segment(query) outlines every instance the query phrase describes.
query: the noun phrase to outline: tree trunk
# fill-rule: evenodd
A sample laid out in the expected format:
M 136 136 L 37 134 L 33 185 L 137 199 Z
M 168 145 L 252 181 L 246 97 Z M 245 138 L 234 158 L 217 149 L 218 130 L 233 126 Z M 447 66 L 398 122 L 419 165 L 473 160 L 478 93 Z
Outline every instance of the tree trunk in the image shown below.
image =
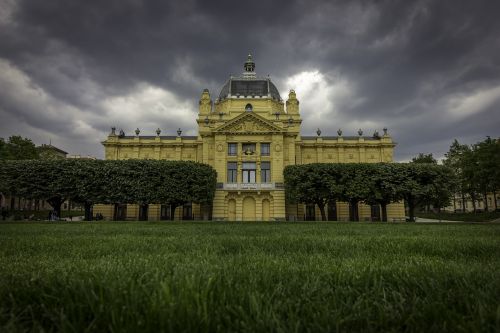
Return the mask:
M 487 193 L 485 192 L 483 193 L 484 199 L 484 208 L 485 212 L 488 212 L 489 210 L 488 202 L 487 199 L 488 199 L 487 197 Z
M 326 221 L 327 220 L 325 210 L 325 204 L 323 203 L 319 203 L 316 205 L 318 205 L 321 215 L 322 221 Z
M 387 203 L 383 202 L 384 203 L 380 203 L 382 214 L 382 220 L 383 222 L 387 222 Z
M 456 198 L 454 194 L 453 196 L 453 205 L 454 209 L 453 211 L 455 214 L 456 210 Z
M 406 202 L 408 206 L 409 220 L 409 222 L 414 222 L 415 220 L 415 216 L 414 216 L 416 204 L 415 203 L 412 196 L 410 194 L 407 199 L 406 197 Z
M 495 198 L 497 198 L 496 194 L 496 190 L 493 190 L 493 198 L 495 210 L 496 211 L 498 210 L 497 203 L 497 199 Z
M 464 213 L 466 212 L 465 205 L 465 196 L 463 192 L 461 193 L 462 195 L 462 212 Z
M 84 208 L 85 214 L 84 212 L 85 217 L 85 221 L 92 221 L 93 217 L 92 208 L 92 203 L 88 202 L 85 202 L 84 204 Z
M 441 207 L 438 207 L 438 217 L 440 223 L 441 221 Z
M 171 204 L 171 216 L 170 216 L 172 221 L 176 220 L 175 219 L 175 213 L 176 209 L 178 206 L 179 205 L 175 205 Z
M 415 220 L 414 214 L 415 206 L 413 203 L 414 202 L 408 203 L 409 209 L 409 220 L 410 222 L 414 222 Z
M 46 201 L 52 206 L 52 207 L 58 219 L 61 217 L 61 206 L 64 200 L 62 198 L 58 197 L 53 197 Z
M 349 211 L 350 215 L 349 217 L 351 221 L 359 221 L 359 214 L 357 205 L 358 201 L 359 200 L 351 200 L 350 203 L 350 207 Z

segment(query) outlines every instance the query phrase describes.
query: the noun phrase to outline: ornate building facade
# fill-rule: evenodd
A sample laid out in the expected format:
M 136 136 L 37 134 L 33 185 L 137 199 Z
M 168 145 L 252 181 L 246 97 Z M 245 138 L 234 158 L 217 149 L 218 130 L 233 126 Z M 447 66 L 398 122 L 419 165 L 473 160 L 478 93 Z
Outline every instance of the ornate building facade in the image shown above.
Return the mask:
M 282 100 L 278 90 L 269 77 L 258 77 L 255 72 L 255 64 L 249 54 L 242 76 L 229 78 L 214 101 L 206 88 L 201 95 L 197 120 L 198 136 L 183 136 L 180 128 L 176 136 L 162 136 L 159 128 L 154 136 L 141 136 L 137 128 L 135 136 L 126 136 L 113 130 L 104 142 L 106 159 L 155 159 L 196 161 L 208 164 L 216 169 L 218 176 L 216 195 L 212 207 L 203 207 L 189 204 L 176 211 L 176 219 L 206 219 L 236 221 L 247 220 L 315 220 L 321 218 L 316 206 L 286 204 L 285 199 L 283 169 L 288 165 L 322 162 L 329 163 L 392 162 L 395 144 L 385 129 L 382 135 L 364 136 L 360 129 L 356 137 L 343 136 L 340 129 L 335 136 L 322 136 L 319 128 L 316 136 L 301 136 L 300 131 L 302 121 L 299 110 L 299 102 L 295 92 L 291 90 L 286 101 Z M 157 220 L 170 218 L 170 207 L 166 205 L 150 205 L 146 216 L 134 205 L 109 206 L 99 205 L 94 210 L 109 219 L 142 219 Z M 328 220 L 347 220 L 349 215 L 347 203 L 338 202 L 328 205 Z M 380 208 L 360 204 L 360 217 L 364 220 L 380 220 Z M 388 218 L 404 218 L 404 206 L 398 203 L 388 206 Z

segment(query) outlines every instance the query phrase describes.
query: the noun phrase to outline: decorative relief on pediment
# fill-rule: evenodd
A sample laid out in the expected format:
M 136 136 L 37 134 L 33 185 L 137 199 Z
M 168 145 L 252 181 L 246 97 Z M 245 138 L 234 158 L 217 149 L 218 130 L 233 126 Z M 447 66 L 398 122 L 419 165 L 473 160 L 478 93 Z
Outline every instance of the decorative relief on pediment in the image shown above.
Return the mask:
M 217 130 L 218 132 L 235 133 L 259 133 L 280 132 L 281 129 L 266 121 L 267 120 L 260 119 L 254 116 L 248 116 L 246 117 L 237 118 L 227 123 Z

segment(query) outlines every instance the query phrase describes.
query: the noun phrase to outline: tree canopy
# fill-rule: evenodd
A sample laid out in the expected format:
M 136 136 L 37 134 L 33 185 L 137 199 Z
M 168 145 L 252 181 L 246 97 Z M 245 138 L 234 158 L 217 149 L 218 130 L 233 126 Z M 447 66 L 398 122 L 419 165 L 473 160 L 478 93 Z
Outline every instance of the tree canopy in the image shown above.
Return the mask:
M 359 220 L 357 206 L 360 201 L 370 204 L 380 204 L 382 208 L 382 220 L 387 221 L 386 205 L 404 199 L 409 207 L 410 219 L 413 220 L 415 207 L 427 203 L 432 204 L 436 207 L 442 207 L 448 204 L 451 194 L 452 174 L 450 169 L 435 164 L 423 163 L 380 163 L 376 164 L 366 163 L 358 163 L 332 164 L 317 163 L 301 165 L 287 166 L 284 171 L 287 199 L 291 202 L 317 204 L 322 214 L 322 219 L 327 220 L 323 208 L 328 201 L 337 200 L 348 202 L 350 206 L 349 213 L 350 220 Z
M 91 205 L 98 203 L 135 203 L 139 204 L 158 203 L 170 203 L 174 208 L 187 202 L 204 203 L 210 203 L 214 199 L 216 180 L 216 171 L 211 167 L 201 163 L 182 161 L 135 160 L 111 161 L 69 159 L 57 160 L 4 161 L 0 165 L 0 192 L 29 199 L 45 199 L 59 215 L 61 205 L 66 199 L 85 204 L 87 218 Z
M 10 136 L 6 142 L 3 138 L 0 138 L 0 160 L 23 160 L 38 159 L 40 156 L 39 151 L 36 147 L 32 140 L 27 138 L 23 138 L 20 136 Z
M 428 154 L 420 153 L 416 157 L 412 158 L 411 163 L 426 163 L 437 164 L 437 160 L 434 158 L 432 153 Z
M 454 185 L 454 192 L 461 194 L 463 203 L 461 207 L 465 207 L 465 202 L 466 198 L 470 198 L 472 202 L 474 211 L 476 211 L 476 202 L 482 197 L 484 200 L 485 210 L 489 210 L 487 194 L 492 192 L 496 199 L 496 193 L 500 186 L 500 148 L 500 139 L 493 139 L 488 137 L 484 140 L 472 145 L 460 144 L 456 139 L 452 144 L 444 159 L 443 164 L 449 167 L 453 172 L 456 178 L 456 182 Z M 494 209 L 498 209 L 496 200 L 493 200 L 494 205 Z

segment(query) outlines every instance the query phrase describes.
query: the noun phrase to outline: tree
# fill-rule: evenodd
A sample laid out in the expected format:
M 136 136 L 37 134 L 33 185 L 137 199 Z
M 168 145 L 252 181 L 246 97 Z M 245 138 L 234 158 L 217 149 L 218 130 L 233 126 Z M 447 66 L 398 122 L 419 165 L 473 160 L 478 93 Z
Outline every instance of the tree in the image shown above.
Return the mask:
M 65 168 L 62 163 L 54 163 L 59 161 L 27 160 L 15 160 L 13 161 L 4 161 L 2 164 L 1 181 L 4 185 L 2 187 L 2 191 L 11 195 L 29 199 L 40 199 L 45 200 L 52 206 L 54 211 L 60 216 L 60 209 L 61 205 L 69 196 L 69 194 L 72 190 L 64 175 Z
M 487 137 L 485 140 L 478 143 L 473 146 L 473 153 L 475 156 L 475 162 L 477 167 L 474 176 L 479 189 L 484 198 L 485 206 L 485 211 L 489 210 L 487 197 L 487 193 L 493 193 L 496 199 L 496 191 L 500 186 L 500 140 Z M 496 200 L 494 200 L 495 210 L 497 209 Z
M 447 206 L 450 204 L 452 196 L 454 196 L 454 185 L 456 181 L 453 172 L 450 168 L 443 166 L 437 166 L 429 167 L 432 169 L 434 178 L 432 184 L 431 197 L 427 201 L 427 203 L 431 204 L 434 208 L 438 210 L 438 215 L 440 218 L 441 210 L 442 208 Z
M 67 198 L 84 204 L 86 220 L 91 218 L 91 206 L 96 203 L 136 203 L 144 206 L 150 203 L 161 203 L 168 202 L 174 205 L 187 202 L 206 203 L 212 203 L 215 194 L 216 172 L 212 167 L 200 163 L 181 161 L 164 161 L 142 160 L 110 161 L 65 159 L 58 160 L 5 161 L 0 166 L 0 191 L 28 199 L 46 199 L 60 217 L 60 206 Z
M 401 184 L 405 181 L 399 164 L 384 163 L 370 164 L 372 170 L 370 172 L 371 176 L 367 179 L 370 190 L 366 202 L 373 204 L 379 204 L 381 207 L 382 217 L 382 221 L 387 222 L 387 205 L 402 199 L 401 192 Z
M 323 221 L 327 220 L 325 209 L 327 203 L 340 197 L 342 190 L 340 183 L 340 178 L 339 165 L 333 164 L 325 164 L 318 163 L 311 164 L 288 166 L 284 168 L 285 188 L 285 192 L 289 202 L 296 202 L 314 204 L 318 206 Z
M 25 138 L 20 137 L 22 136 L 11 136 L 6 143 L 4 139 L 0 138 L 0 160 L 20 160 L 39 159 L 39 152 L 35 146 L 31 139 Z
M 429 154 L 419 153 L 417 157 L 412 158 L 411 164 L 412 163 L 426 163 L 437 164 L 437 160 L 433 157 L 432 153 Z
M 72 190 L 69 194 L 69 198 L 70 200 L 84 205 L 84 217 L 87 222 L 93 219 L 92 206 L 96 203 L 105 201 L 107 186 L 106 179 L 104 173 L 106 162 L 101 160 L 75 159 L 67 159 L 60 162 L 65 164 L 65 177 Z
M 341 199 L 349 203 L 349 219 L 352 221 L 359 221 L 359 213 L 358 206 L 359 202 L 366 200 L 369 196 L 370 192 L 370 188 L 367 184 L 371 167 L 369 164 L 361 163 L 357 164 L 351 163 L 346 164 L 342 164 L 342 171 L 341 184 L 343 184 L 343 190 L 341 195 Z
M 400 188 L 400 195 L 404 198 L 409 210 L 409 220 L 414 222 L 415 218 L 414 212 L 416 207 L 423 205 L 432 204 L 439 208 L 444 206 L 449 203 L 453 181 L 450 175 L 451 171 L 449 169 L 439 165 L 427 164 L 409 163 L 407 164 L 400 164 L 403 172 L 403 182 Z

